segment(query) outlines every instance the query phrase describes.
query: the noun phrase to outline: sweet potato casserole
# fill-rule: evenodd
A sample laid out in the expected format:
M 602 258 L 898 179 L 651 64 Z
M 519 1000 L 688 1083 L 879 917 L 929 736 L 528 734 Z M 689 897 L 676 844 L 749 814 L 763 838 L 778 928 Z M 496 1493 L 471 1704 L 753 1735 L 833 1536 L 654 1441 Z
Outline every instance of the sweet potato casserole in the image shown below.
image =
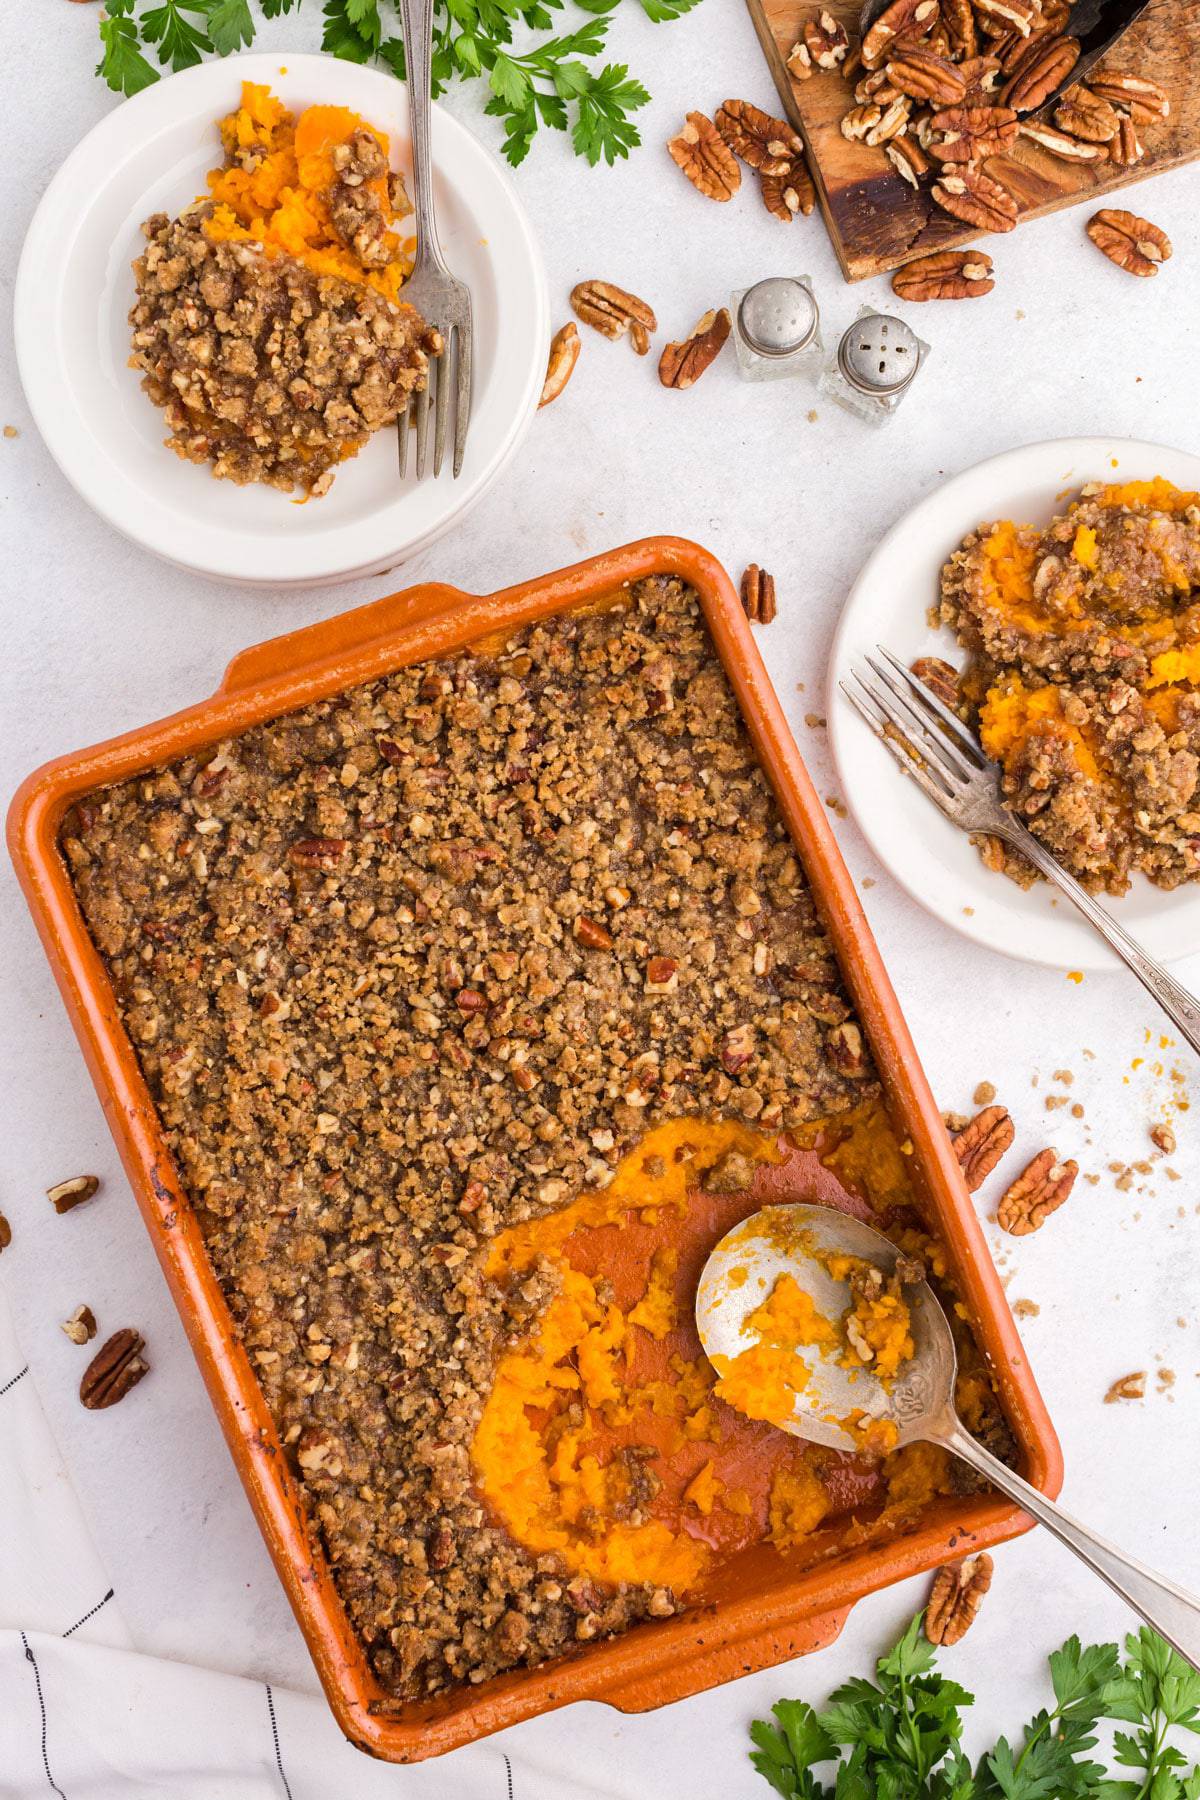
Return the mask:
M 311 106 L 296 119 L 265 87 L 244 83 L 241 106 L 220 124 L 226 162 L 208 175 L 209 194 L 174 220 L 157 213 L 142 226 L 148 247 L 136 261 L 131 367 L 142 371 L 144 391 L 163 409 L 172 432 L 166 443 L 184 460 L 211 464 L 213 475 L 321 496 L 331 486 L 338 463 L 356 454 L 374 431 L 393 425 L 412 393 L 426 385 L 428 358 L 440 351 L 440 336 L 398 295 L 411 263 L 411 243 L 396 228 L 409 209 L 402 182 L 389 171 L 387 138 L 345 107 Z
M 1016 814 L 1087 887 L 1120 895 L 1138 870 L 1162 888 L 1174 888 L 1200 872 L 1200 496 L 1157 480 L 1090 486 L 1044 530 L 1007 521 L 983 525 L 955 552 L 943 570 L 940 611 L 970 655 L 956 686 L 964 717 L 977 724 L 984 747 L 1003 767 L 1003 789 Z M 1027 886 L 1036 877 L 1026 861 L 989 837 L 982 846 L 987 860 Z
M 919 1444 L 881 1460 L 822 1451 L 740 1415 L 718 1399 L 690 1317 L 698 1270 L 715 1239 L 773 1195 L 843 1195 L 945 1279 L 809 888 L 690 588 L 665 575 L 453 658 L 401 670 L 85 799 L 65 819 L 61 845 L 240 1336 L 265 1395 L 348 1613 L 383 1686 L 400 1697 L 433 1695 L 686 1608 L 720 1564 L 749 1546 L 810 1562 L 898 1530 L 962 1478 L 941 1452 Z M 1010 1443 L 979 1353 L 960 1324 L 960 1408 L 1002 1453 Z

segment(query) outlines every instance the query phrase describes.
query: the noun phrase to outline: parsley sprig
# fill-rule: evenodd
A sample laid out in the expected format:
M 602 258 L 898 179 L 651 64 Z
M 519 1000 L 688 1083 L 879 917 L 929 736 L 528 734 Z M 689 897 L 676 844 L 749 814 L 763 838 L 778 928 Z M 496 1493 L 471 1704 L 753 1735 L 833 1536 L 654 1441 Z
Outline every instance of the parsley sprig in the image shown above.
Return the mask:
M 972 1767 L 961 1746 L 962 1712 L 975 1697 L 937 1671 L 935 1650 L 922 1636 L 919 1613 L 894 1649 L 876 1663 L 876 1682 L 855 1678 L 836 1690 L 820 1713 L 804 1701 L 782 1699 L 773 1708 L 774 1723 L 758 1720 L 751 1727 L 753 1765 L 784 1800 L 1200 1800 L 1200 1771 L 1171 1739 L 1172 1731 L 1200 1732 L 1200 1676 L 1148 1627 L 1125 1639 L 1124 1658 L 1114 1643 L 1083 1647 L 1074 1636 L 1048 1659 L 1054 1702 L 1026 1724 L 1017 1748 L 1003 1737 Z M 1099 1746 L 1098 1728 L 1109 1722 L 1135 1727 L 1112 1732 L 1111 1760 L 1131 1777 L 1118 1779 L 1090 1755 Z M 832 1785 L 813 1772 L 831 1765 Z
M 505 121 L 503 154 L 514 167 L 524 160 L 540 127 L 569 131 L 574 149 L 592 165 L 623 158 L 642 140 L 630 116 L 648 102 L 649 93 L 621 62 L 593 66 L 604 50 L 611 17 L 622 0 L 572 0 L 586 21 L 572 30 L 553 30 L 567 0 L 434 0 L 433 92 L 440 95 L 454 79 L 483 80 L 490 91 L 484 111 Z M 159 78 L 147 52 L 152 52 L 160 67 L 178 70 L 193 66 L 208 54 L 226 55 L 253 42 L 259 14 L 270 19 L 298 8 L 302 0 L 151 0 L 108 0 L 100 22 L 102 56 L 97 70 L 114 90 L 131 95 Z M 380 61 L 403 77 L 404 52 L 394 0 L 323 0 L 323 49 L 352 62 Z M 691 10 L 700 0 L 637 0 L 652 23 L 668 22 Z

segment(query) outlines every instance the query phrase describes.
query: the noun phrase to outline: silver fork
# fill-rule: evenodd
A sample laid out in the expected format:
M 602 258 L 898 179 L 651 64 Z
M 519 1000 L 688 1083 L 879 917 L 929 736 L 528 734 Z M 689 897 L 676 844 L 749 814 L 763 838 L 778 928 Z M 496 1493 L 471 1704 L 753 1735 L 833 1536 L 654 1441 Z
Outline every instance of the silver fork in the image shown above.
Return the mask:
M 430 388 L 436 386 L 433 464 L 433 476 L 440 474 L 444 454 L 451 379 L 452 350 L 456 351 L 453 477 L 460 475 L 466 444 L 472 389 L 472 310 L 469 289 L 447 269 L 437 232 L 432 184 L 431 113 L 433 0 L 400 0 L 410 115 L 417 250 L 413 270 L 400 295 L 442 334 L 442 354 L 430 359 L 426 387 L 410 399 L 397 423 L 400 476 L 406 474 L 409 434 L 415 418 L 415 471 L 419 480 L 425 474 Z
M 993 834 L 1020 852 L 1076 906 L 1135 974 L 1193 1048 L 1200 1053 L 1200 1004 L 1130 937 L 1109 913 L 1013 814 L 1002 798 L 998 767 L 988 759 L 976 737 L 934 693 L 884 646 L 877 646 L 881 661 L 869 655 L 864 659 L 872 674 L 853 669 L 857 689 L 840 682 L 844 694 L 899 766 L 954 824 L 966 831 Z

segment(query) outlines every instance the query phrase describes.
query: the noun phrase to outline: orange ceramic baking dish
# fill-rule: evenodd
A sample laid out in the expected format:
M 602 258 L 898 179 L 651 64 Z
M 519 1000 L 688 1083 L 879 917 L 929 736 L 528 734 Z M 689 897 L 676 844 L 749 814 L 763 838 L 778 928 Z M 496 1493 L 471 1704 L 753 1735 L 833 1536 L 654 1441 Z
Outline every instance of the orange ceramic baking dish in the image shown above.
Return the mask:
M 909 1534 L 883 1544 L 853 1547 L 804 1571 L 762 1544 L 744 1552 L 717 1577 L 704 1603 L 673 1619 L 645 1624 L 564 1658 L 419 1702 L 398 1702 L 378 1685 L 347 1619 L 246 1355 L 237 1338 L 99 957 L 85 927 L 56 839 L 63 814 L 85 792 L 170 761 L 262 722 L 414 662 L 455 652 L 482 638 L 599 601 L 642 575 L 675 573 L 692 585 L 836 946 L 845 979 L 872 1047 L 895 1125 L 914 1145 L 913 1168 L 949 1253 L 956 1280 L 991 1368 L 1029 1480 L 1053 1495 L 1062 1477 L 1058 1445 L 1024 1355 L 949 1142 L 858 900 L 728 577 L 710 553 L 680 539 L 656 537 L 493 595 L 477 596 L 436 584 L 420 586 L 247 650 L 232 661 L 216 694 L 173 717 L 48 764 L 26 780 L 10 808 L 9 841 L 17 871 L 244 1486 L 341 1728 L 362 1750 L 399 1762 L 428 1757 L 575 1699 L 601 1699 L 625 1712 L 648 1710 L 825 1645 L 837 1635 L 854 1601 L 875 1589 L 1026 1529 L 1030 1520 L 1006 1500 L 987 1495 L 939 1499 Z

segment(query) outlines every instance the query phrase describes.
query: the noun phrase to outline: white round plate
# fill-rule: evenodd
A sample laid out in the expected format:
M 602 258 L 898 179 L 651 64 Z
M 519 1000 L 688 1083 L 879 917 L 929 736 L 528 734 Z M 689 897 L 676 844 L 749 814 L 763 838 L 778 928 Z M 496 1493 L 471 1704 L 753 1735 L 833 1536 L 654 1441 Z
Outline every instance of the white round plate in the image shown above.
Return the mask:
M 988 871 L 965 833 L 951 824 L 895 764 L 839 690 L 856 660 L 882 643 L 906 663 L 931 653 L 959 665 L 964 657 L 950 630 L 930 628 L 925 613 L 937 600 L 941 565 L 969 532 L 982 522 L 1007 518 L 1043 525 L 1063 509 L 1065 498 L 1085 482 L 1144 479 L 1159 475 L 1186 489 L 1200 490 L 1200 455 L 1125 439 L 1073 438 L 1040 443 L 999 454 L 955 476 L 921 501 L 889 531 L 860 572 L 839 622 L 830 660 L 828 711 L 831 741 L 843 794 L 872 849 L 905 889 L 931 913 L 977 943 L 1022 960 L 1067 970 L 1102 971 L 1119 966 L 1115 954 L 1066 900 L 1041 881 L 1026 893 L 1004 876 Z M 1200 949 L 1200 892 L 1194 884 L 1165 893 L 1138 875 L 1126 896 L 1106 901 L 1120 922 L 1155 958 L 1168 963 Z
M 314 585 L 382 571 L 431 542 L 478 499 L 514 454 L 537 409 L 550 334 L 545 279 L 534 235 L 507 172 L 454 118 L 434 106 L 432 139 L 439 232 L 449 266 L 471 289 L 474 319 L 474 398 L 464 466 L 458 481 L 449 474 L 449 455 L 440 478 L 398 478 L 395 433 L 382 431 L 339 471 L 329 495 L 301 506 L 276 489 L 212 479 L 207 466 L 188 464 L 164 447 L 165 421 L 127 366 L 133 259 L 145 244 L 139 225 L 156 210 L 174 214 L 205 191 L 205 173 L 222 160 L 216 122 L 237 106 L 243 79 L 269 85 L 294 111 L 313 103 L 345 104 L 390 134 L 394 164 L 409 169 L 405 86 L 390 75 L 326 56 L 246 54 L 204 64 L 161 81 L 118 106 L 74 150 L 47 189 L 28 231 L 15 288 L 15 331 L 21 377 L 34 419 L 64 474 L 90 506 L 127 537 L 173 563 L 215 578 L 253 585 Z

